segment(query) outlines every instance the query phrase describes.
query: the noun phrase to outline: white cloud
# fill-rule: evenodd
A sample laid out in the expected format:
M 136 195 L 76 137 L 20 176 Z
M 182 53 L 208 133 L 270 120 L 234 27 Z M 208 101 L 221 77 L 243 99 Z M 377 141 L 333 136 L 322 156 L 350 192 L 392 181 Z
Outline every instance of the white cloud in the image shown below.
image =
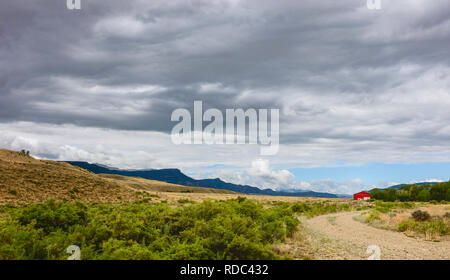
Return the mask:
M 309 190 L 320 192 L 324 192 L 336 194 L 352 194 L 362 190 L 363 189 L 370 189 L 374 186 L 367 186 L 361 179 L 357 179 L 348 180 L 341 182 L 337 182 L 331 179 L 319 180 L 315 180 L 307 182 L 300 182 L 296 184 L 296 189 Z
M 408 183 L 412 184 L 421 183 L 430 182 L 430 183 L 432 182 L 437 183 L 444 182 L 444 180 L 438 179 L 428 179 L 424 180 L 413 180 Z
M 277 189 L 286 188 L 290 188 L 294 181 L 295 176 L 291 172 L 287 170 L 278 170 L 278 171 L 271 169 L 269 164 L 269 160 L 262 159 L 259 159 L 252 161 L 251 166 L 247 171 L 248 175 L 249 175 L 253 178 L 254 182 L 264 188 L 266 187 L 271 188 Z
M 376 187 L 365 184 L 362 180 L 357 178 L 341 182 L 337 182 L 331 179 L 304 181 L 295 181 L 295 177 L 289 170 L 275 170 L 271 168 L 268 160 L 258 159 L 251 162 L 251 166 L 243 171 L 228 167 L 219 167 L 212 170 L 200 170 L 194 171 L 194 177 L 199 178 L 221 178 L 222 180 L 236 184 L 255 186 L 261 188 L 269 188 L 280 191 L 306 191 L 310 190 L 318 192 L 324 192 L 336 194 L 352 194 L 365 189 L 370 189 Z
M 103 36 L 109 36 L 126 37 L 124 38 L 130 37 L 134 37 L 142 34 L 145 30 L 145 25 L 140 21 L 132 17 L 124 16 L 116 16 L 114 17 L 106 18 L 99 21 L 94 27 L 94 32 L 98 33 L 98 35 Z

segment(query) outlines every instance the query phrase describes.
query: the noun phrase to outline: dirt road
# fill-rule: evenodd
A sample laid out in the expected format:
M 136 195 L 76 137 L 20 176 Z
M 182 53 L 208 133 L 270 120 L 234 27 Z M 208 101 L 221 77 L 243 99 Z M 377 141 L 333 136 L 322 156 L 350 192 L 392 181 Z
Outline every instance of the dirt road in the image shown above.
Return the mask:
M 381 250 L 381 259 L 443 259 L 450 260 L 450 241 L 435 242 L 423 240 L 405 236 L 403 233 L 380 229 L 364 224 L 353 219 L 353 217 L 361 214 L 357 212 L 344 212 L 342 213 L 326 215 L 316 217 L 303 221 L 309 237 L 309 241 L 316 250 L 315 258 L 322 259 L 366 259 L 373 254 L 365 253 L 369 245 L 377 245 Z

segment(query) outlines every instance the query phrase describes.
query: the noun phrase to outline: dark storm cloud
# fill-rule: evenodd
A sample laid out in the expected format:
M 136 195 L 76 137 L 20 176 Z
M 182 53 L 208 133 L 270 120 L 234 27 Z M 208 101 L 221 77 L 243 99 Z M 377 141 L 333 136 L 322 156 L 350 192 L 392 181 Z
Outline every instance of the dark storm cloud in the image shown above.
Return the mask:
M 399 94 L 410 89 L 404 85 L 427 75 L 445 80 L 449 63 L 449 20 L 450 8 L 447 1 L 433 1 L 432 5 L 424 1 L 386 1 L 381 11 L 376 12 L 365 9 L 365 1 L 356 0 L 336 1 L 82 1 L 82 11 L 68 11 L 63 1 L 20 1 L 3 1 L 0 5 L 0 122 L 25 121 L 131 130 L 171 131 L 170 113 L 176 108 L 192 108 L 194 100 L 203 100 L 205 108 L 281 108 L 281 135 L 283 143 L 309 143 L 321 138 L 359 141 L 369 138 L 374 141 L 380 138 L 397 139 L 410 136 L 419 140 L 418 135 L 430 130 L 430 126 L 418 127 L 396 102 L 397 112 L 388 108 L 392 100 L 386 93 Z M 404 130 L 403 124 L 412 128 L 399 136 L 384 132 Z M 444 111 L 437 119 L 443 123 L 450 118 Z M 404 108 L 417 109 L 414 103 L 406 103 Z M 429 73 L 436 64 L 444 70 Z M 448 134 L 441 131 L 436 137 L 446 138 Z M 434 104 L 425 104 L 423 108 L 434 108 Z M 444 80 L 439 90 L 448 86 Z

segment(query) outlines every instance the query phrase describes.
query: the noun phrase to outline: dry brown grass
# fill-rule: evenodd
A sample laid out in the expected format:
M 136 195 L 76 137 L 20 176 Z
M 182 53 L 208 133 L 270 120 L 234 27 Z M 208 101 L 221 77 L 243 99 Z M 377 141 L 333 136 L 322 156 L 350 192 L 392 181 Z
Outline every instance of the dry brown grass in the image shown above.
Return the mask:
M 100 177 L 86 170 L 71 165 L 67 163 L 58 162 L 47 160 L 38 160 L 15 151 L 4 150 L 0 150 L 0 204 L 10 203 L 14 204 L 40 202 L 53 198 L 57 200 L 66 200 L 71 201 L 77 199 L 84 202 L 88 202 L 127 201 L 136 199 L 133 191 L 124 188 L 115 183 L 107 181 Z
M 176 202 L 181 199 L 188 199 L 197 202 L 201 202 L 205 200 L 210 200 L 217 201 L 221 200 L 234 199 L 240 196 L 256 202 L 264 203 L 279 202 L 307 202 L 329 200 L 336 202 L 345 201 L 342 199 L 319 198 L 301 197 L 293 197 L 277 196 L 255 195 L 250 195 L 239 193 L 230 194 L 212 193 L 182 193 L 160 192 L 153 192 L 149 191 L 149 193 L 159 196 L 161 201 L 166 201 L 171 203 Z
M 59 201 L 65 200 L 69 201 L 78 200 L 85 202 L 109 202 L 132 201 L 143 198 L 135 193 L 139 191 L 168 193 L 173 192 L 190 192 L 190 194 L 203 193 L 224 193 L 229 194 L 233 192 L 212 189 L 187 187 L 157 181 L 111 175 L 98 175 L 84 169 L 66 163 L 47 160 L 38 160 L 14 151 L 0 149 L 0 204 L 10 203 L 15 204 L 42 202 L 53 198 Z
M 225 190 L 196 187 L 189 187 L 140 178 L 106 174 L 96 174 L 81 168 L 66 163 L 47 160 L 39 160 L 14 151 L 0 149 L 0 204 L 10 203 L 15 204 L 42 202 L 52 198 L 59 201 L 66 200 L 70 201 L 77 200 L 85 202 L 109 202 L 132 201 L 148 197 L 139 193 L 149 193 L 152 202 L 165 201 L 175 203 L 180 200 L 191 200 L 197 202 L 205 200 L 222 200 L 231 199 L 242 196 L 255 201 L 267 203 L 279 201 L 287 202 L 332 200 L 337 202 L 349 200 L 322 198 L 282 197 L 240 194 Z
M 395 209 L 388 213 L 379 213 L 381 219 L 369 223 L 370 225 L 378 228 L 390 230 L 394 231 L 398 231 L 399 224 L 408 219 L 410 219 L 413 212 L 419 210 L 428 212 L 432 217 L 435 216 L 443 217 L 448 212 L 448 205 L 436 205 L 424 203 L 420 205 L 413 209 Z M 423 234 L 407 230 L 403 233 L 407 236 L 411 237 L 420 238 L 424 237 Z M 431 237 L 425 236 L 425 240 L 450 240 L 450 236 L 440 237 Z M 365 220 L 363 219 L 368 215 L 363 215 L 361 220 Z
M 191 187 L 174 184 L 153 180 L 144 179 L 139 177 L 128 177 L 119 175 L 109 174 L 99 174 L 98 176 L 108 181 L 114 182 L 125 187 L 130 188 L 137 191 L 160 192 L 177 193 L 202 193 L 225 194 L 236 194 L 235 192 L 224 190 L 208 188 L 196 187 Z
M 310 243 L 309 233 L 306 232 L 304 226 L 300 223 L 298 231 L 294 233 L 292 237 L 288 238 L 283 243 L 275 244 L 272 249 L 278 254 L 282 256 L 287 256 L 292 259 L 301 260 L 314 259 L 315 257 L 316 251 Z

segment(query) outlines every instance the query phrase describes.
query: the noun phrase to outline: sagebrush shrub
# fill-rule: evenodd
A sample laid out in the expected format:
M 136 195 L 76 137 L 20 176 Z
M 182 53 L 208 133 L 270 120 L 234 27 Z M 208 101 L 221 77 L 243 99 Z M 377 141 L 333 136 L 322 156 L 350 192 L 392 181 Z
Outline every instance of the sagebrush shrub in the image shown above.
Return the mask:
M 416 221 L 412 219 L 409 219 L 402 222 L 398 225 L 398 229 L 400 232 L 404 232 L 408 230 L 415 230 L 418 226 L 417 222 Z
M 418 211 L 414 211 L 412 214 L 413 219 L 417 221 L 425 221 L 430 219 L 430 215 L 429 213 L 425 211 L 417 210 Z
M 297 231 L 299 223 L 288 203 L 264 208 L 262 204 L 241 198 L 224 201 L 206 201 L 174 208 L 168 203 L 151 204 L 139 202 L 115 204 L 98 203 L 90 204 L 49 201 L 20 208 L 12 207 L 0 207 L 0 259 L 67 259 L 66 250 L 67 246 L 74 244 L 81 248 L 82 259 L 169 259 L 173 260 L 218 259 L 277 259 L 281 257 L 272 250 L 273 243 L 282 241 Z
M 380 214 L 378 212 L 372 211 L 372 213 L 371 211 L 367 217 L 366 216 L 365 222 L 371 222 L 377 220 L 381 220 Z
M 449 229 L 447 225 L 443 220 L 439 219 L 435 220 L 423 223 L 420 228 L 421 232 L 426 234 L 428 233 L 442 235 L 446 235 L 449 231 Z

